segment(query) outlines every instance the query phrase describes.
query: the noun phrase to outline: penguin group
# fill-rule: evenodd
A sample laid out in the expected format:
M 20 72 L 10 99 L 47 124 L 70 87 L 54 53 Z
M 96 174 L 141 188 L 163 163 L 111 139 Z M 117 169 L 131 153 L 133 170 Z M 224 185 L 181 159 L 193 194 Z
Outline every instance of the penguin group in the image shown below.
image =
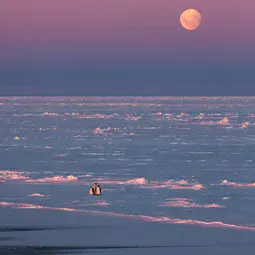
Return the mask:
M 90 189 L 90 195 L 101 195 L 101 188 L 99 184 L 95 183 L 94 184 Z

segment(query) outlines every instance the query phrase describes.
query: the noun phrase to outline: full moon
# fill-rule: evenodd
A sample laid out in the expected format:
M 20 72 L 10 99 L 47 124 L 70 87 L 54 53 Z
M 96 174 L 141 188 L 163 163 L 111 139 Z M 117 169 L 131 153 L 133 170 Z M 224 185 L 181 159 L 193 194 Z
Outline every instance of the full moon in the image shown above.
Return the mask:
M 188 30 L 194 30 L 198 28 L 201 22 L 201 15 L 197 10 L 193 9 L 187 9 L 181 14 L 180 18 L 180 22 L 183 27 Z

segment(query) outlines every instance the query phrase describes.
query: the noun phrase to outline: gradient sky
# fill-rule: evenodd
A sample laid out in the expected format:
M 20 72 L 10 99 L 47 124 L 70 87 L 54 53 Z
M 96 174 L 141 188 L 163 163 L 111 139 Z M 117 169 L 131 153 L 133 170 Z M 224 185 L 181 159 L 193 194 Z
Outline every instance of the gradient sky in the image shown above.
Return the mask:
M 255 19 L 254 12 L 255 0 L 69 0 L 0 0 L 0 95 L 174 95 L 255 95 Z M 179 17 L 182 11 L 189 8 L 197 9 L 202 14 L 202 24 L 196 31 L 187 31 L 180 26 Z

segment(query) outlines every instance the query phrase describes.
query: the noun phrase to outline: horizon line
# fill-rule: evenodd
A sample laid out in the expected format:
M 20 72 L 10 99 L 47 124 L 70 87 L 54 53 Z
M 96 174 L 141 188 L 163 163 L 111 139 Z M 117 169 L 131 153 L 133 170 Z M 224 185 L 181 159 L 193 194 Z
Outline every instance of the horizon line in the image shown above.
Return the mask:
M 125 95 L 0 95 L 0 98 L 13 97 L 75 97 L 84 98 L 88 97 L 89 98 L 97 97 L 107 98 L 111 97 L 115 98 L 117 97 L 135 98 L 142 98 L 140 97 L 147 98 L 152 98 L 150 97 L 157 98 L 254 98 L 255 100 L 255 95 L 253 96 L 241 96 L 243 95 L 237 96 L 226 96 L 222 95 L 216 96 L 198 96 L 200 95 L 194 96 L 186 96 L 182 95 L 178 96 L 162 95 L 132 95 L 134 96 L 128 95 L 129 96 Z

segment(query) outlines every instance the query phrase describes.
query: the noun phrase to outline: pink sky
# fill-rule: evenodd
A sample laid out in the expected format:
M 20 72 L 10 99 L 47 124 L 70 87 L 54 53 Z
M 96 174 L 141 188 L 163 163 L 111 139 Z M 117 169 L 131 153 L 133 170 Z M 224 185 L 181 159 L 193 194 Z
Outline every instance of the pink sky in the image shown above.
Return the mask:
M 255 65 L 254 51 L 255 39 L 255 32 L 254 0 L 1 0 L 0 15 L 0 92 L 7 94 L 22 91 L 34 92 L 45 91 L 49 94 L 53 87 L 56 93 L 66 84 L 66 93 L 70 94 L 73 88 L 67 89 L 70 84 L 76 87 L 76 92 L 80 94 L 80 88 L 84 93 L 119 94 L 127 93 L 144 95 L 147 90 L 152 94 L 184 94 L 219 94 L 225 95 L 230 93 L 238 95 L 244 93 L 243 86 L 247 86 L 245 93 L 250 95 L 254 83 L 253 72 Z M 196 31 L 187 31 L 180 26 L 179 18 L 181 13 L 188 8 L 198 9 L 202 16 L 202 24 Z M 150 83 L 150 89 L 146 87 Z M 218 87 L 213 86 L 218 83 Z
M 0 52 L 5 66 L 14 65 L 24 61 L 29 65 L 39 65 L 43 64 L 64 65 L 83 64 L 85 55 L 92 65 L 105 65 L 110 58 L 117 63 L 122 60 L 127 63 L 134 60 L 138 63 L 153 61 L 163 65 L 169 62 L 171 58 L 175 58 L 175 64 L 182 64 L 184 60 L 190 63 L 195 56 L 198 62 L 206 55 L 211 55 L 212 63 L 216 61 L 214 56 L 218 54 L 226 56 L 220 61 L 232 62 L 231 58 L 237 59 L 244 54 L 249 53 L 255 42 L 253 9 L 255 5 L 254 0 L 216 0 L 212 1 L 206 0 L 103 0 L 1 0 L 0 17 Z M 179 18 L 181 12 L 188 8 L 194 8 L 200 11 L 202 15 L 202 25 L 197 31 L 189 32 L 180 27 Z M 243 58 L 245 59 L 249 62 L 254 60 Z

